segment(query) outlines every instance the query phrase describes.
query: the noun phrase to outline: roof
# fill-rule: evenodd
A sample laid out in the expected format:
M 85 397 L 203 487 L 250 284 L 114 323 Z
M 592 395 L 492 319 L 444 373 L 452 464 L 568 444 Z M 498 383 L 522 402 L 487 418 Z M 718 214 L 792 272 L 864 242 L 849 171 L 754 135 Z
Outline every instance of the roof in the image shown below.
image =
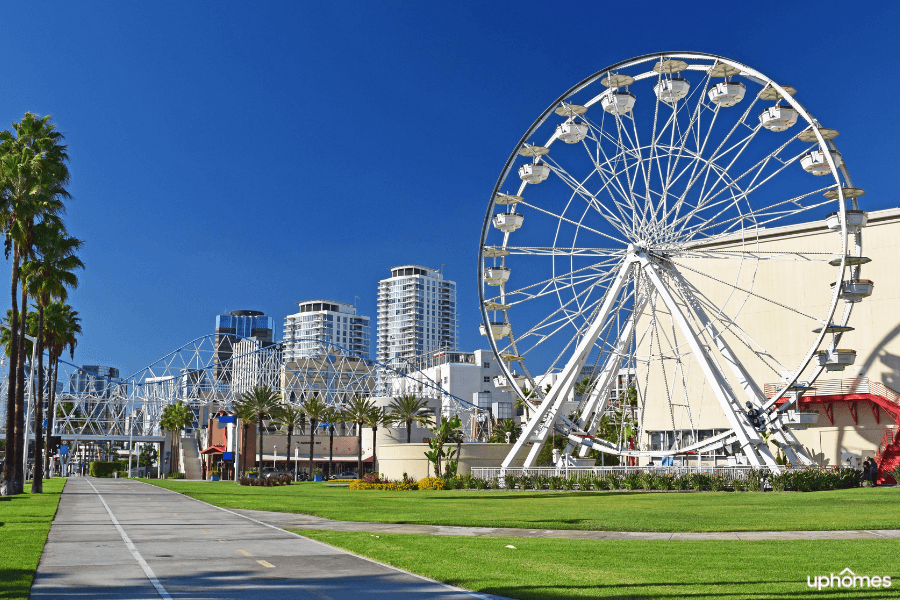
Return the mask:
M 212 445 L 202 451 L 201 454 L 213 454 L 222 453 L 226 450 L 224 445 Z

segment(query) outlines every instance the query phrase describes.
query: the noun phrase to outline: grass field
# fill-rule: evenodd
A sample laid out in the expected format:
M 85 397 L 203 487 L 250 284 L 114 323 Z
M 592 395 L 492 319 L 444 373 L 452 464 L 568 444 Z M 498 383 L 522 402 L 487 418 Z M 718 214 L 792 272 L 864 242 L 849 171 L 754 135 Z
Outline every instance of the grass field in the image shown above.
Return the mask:
M 676 542 L 467 537 L 364 533 L 302 530 L 296 533 L 459 587 L 518 599 L 613 598 L 661 599 L 690 598 L 765 599 L 828 598 L 879 598 L 900 596 L 900 569 L 896 560 L 900 540 L 876 540 L 773 541 L 769 542 L 728 541 Z M 895 582 L 890 589 L 809 589 L 806 576 L 837 574 L 847 567 L 859 575 L 891 576 Z
M 700 493 L 632 492 L 533 492 L 419 491 L 407 492 L 357 491 L 315 483 L 267 488 L 236 485 L 232 482 L 203 482 L 175 480 L 149 482 L 222 507 L 303 513 L 332 519 L 368 522 L 557 529 L 681 532 L 789 530 L 900 529 L 900 487 L 856 489 L 806 493 L 704 492 Z
M 27 493 L 0 499 L 0 600 L 28 598 L 34 574 L 42 553 L 66 480 L 61 478 L 54 478 L 43 481 L 44 494 Z M 25 487 L 30 491 L 30 482 Z

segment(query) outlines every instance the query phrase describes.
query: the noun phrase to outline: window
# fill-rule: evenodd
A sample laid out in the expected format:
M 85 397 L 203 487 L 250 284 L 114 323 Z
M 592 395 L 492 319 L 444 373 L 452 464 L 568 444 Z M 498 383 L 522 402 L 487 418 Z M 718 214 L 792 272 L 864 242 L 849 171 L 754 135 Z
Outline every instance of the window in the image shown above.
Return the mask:
M 490 368 L 490 361 L 484 361 L 483 366 L 483 368 Z
M 486 383 L 490 383 L 491 379 L 489 376 L 484 376 L 483 378 L 483 382 Z

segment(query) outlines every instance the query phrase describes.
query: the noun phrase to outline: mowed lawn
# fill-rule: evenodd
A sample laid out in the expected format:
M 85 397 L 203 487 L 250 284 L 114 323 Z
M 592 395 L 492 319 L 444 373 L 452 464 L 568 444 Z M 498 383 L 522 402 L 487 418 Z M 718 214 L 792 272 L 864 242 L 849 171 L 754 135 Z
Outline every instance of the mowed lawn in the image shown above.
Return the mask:
M 0 600 L 28 598 L 34 574 L 42 553 L 52 521 L 55 515 L 66 479 L 53 478 L 44 481 L 44 494 L 32 494 L 28 491 L 24 494 L 4 498 L 0 498 Z M 30 491 L 30 481 L 24 488 Z
M 616 598 L 655 599 L 697 598 L 753 599 L 840 598 L 885 598 L 900 596 L 900 563 L 895 559 L 900 548 L 900 540 L 744 541 L 633 541 L 439 536 L 302 530 L 297 533 L 455 586 L 518 599 Z M 838 573 L 847 567 L 858 575 L 892 577 L 891 588 L 809 589 L 806 578 Z
M 679 532 L 874 529 L 900 529 L 900 488 L 864 488 L 811 493 L 771 492 L 583 492 L 427 491 L 392 492 L 384 491 L 356 491 L 320 483 L 304 483 L 272 488 L 240 486 L 232 482 L 208 482 L 172 480 L 149 482 L 221 507 L 300 513 L 347 521 L 522 528 Z

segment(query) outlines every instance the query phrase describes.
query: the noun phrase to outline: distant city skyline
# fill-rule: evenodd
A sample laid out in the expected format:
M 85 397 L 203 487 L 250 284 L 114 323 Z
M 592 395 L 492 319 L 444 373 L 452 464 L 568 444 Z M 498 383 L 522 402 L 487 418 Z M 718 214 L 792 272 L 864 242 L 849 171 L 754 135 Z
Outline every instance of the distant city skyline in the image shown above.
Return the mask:
M 197 3 L 113 4 L 95 8 L 57 1 L 4 6 L 0 13 L 11 26 L 1 40 L 6 85 L 0 99 L 0 129 L 7 129 L 27 111 L 52 116 L 69 145 L 71 179 L 66 221 L 70 234 L 85 241 L 80 285 L 68 300 L 81 317 L 83 331 L 72 364 L 116 365 L 126 377 L 195 338 L 213 333 L 213 316 L 248 307 L 273 317 L 277 330 L 303 298 L 328 298 L 357 303 L 358 313 L 376 318 L 376 287 L 392 265 L 427 264 L 457 283 L 458 347 L 467 351 L 490 346 L 478 332 L 477 251 L 489 197 L 506 160 L 535 119 L 571 86 L 608 65 L 647 53 L 677 49 L 704 51 L 739 60 L 798 90 L 796 97 L 826 126 L 840 131 L 839 147 L 857 185 L 867 190 L 861 206 L 870 211 L 897 206 L 891 169 L 883 168 L 898 127 L 889 102 L 900 85 L 892 76 L 895 5 L 855 11 L 836 3 L 803 14 L 803 31 L 832 31 L 836 21 L 854 40 L 829 56 L 829 69 L 820 69 L 810 53 L 814 41 L 798 33 L 797 15 L 778 19 L 740 5 L 703 2 L 692 5 L 693 20 L 641 19 L 641 8 L 575 2 L 572 18 L 544 18 L 546 4 L 524 0 L 494 3 L 458 2 L 450 12 L 443 5 L 371 3 L 345 5 L 281 3 L 267 7 L 227 2 L 213 10 Z M 842 73 L 852 73 L 854 81 L 878 82 L 879 93 L 862 105 L 834 92 Z M 586 32 L 593 23 L 641 24 L 611 45 Z M 0 261 L 0 280 L 10 282 L 10 261 Z

